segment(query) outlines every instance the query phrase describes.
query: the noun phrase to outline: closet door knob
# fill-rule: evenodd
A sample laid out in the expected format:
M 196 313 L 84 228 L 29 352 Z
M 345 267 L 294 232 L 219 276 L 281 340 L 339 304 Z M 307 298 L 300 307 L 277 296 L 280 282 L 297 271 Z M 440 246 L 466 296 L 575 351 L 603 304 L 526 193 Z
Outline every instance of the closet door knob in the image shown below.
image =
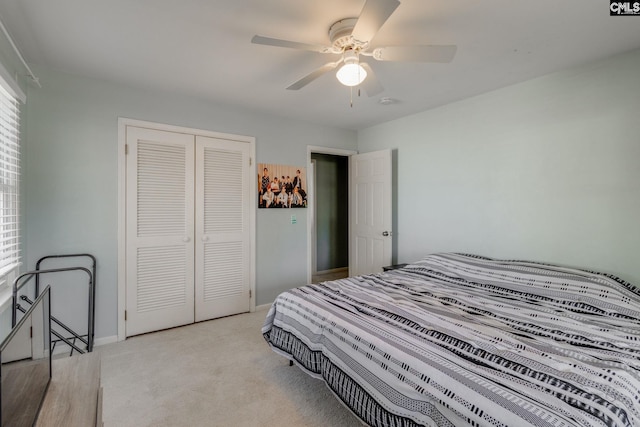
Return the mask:
M 189 237 L 185 237 L 182 239 L 184 243 L 186 243 L 190 242 L 190 238 Z
M 209 241 L 209 237 L 207 236 L 203 236 L 202 239 L 203 242 L 207 242 Z

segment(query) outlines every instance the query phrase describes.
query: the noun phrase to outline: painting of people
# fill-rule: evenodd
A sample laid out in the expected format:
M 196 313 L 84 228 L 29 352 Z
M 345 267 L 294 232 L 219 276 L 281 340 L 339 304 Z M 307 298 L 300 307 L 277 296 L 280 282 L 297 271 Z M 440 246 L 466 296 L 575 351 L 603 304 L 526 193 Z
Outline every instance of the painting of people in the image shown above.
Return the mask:
M 307 207 L 307 191 L 306 168 L 302 167 L 283 165 L 258 163 L 258 207 L 267 209 L 278 208 L 303 208 Z

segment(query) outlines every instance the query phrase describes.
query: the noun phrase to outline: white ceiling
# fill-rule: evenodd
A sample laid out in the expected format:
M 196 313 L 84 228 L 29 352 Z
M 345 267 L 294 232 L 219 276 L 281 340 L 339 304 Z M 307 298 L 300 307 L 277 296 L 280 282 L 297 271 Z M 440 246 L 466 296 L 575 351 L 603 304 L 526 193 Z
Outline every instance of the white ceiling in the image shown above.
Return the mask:
M 167 91 L 321 124 L 350 129 L 359 129 L 438 106 L 559 70 L 586 63 L 640 47 L 640 16 L 609 17 L 608 2 L 601 0 L 404 0 L 372 42 L 372 46 L 424 44 L 457 44 L 457 54 L 451 64 L 399 63 L 374 62 L 372 66 L 385 91 L 376 97 L 355 97 L 353 108 L 349 106 L 350 90 L 338 83 L 333 74 L 327 74 L 298 91 L 284 90 L 288 85 L 335 57 L 317 53 L 251 44 L 253 34 L 328 46 L 328 27 L 339 19 L 358 16 L 365 0 L 1 0 L 0 16 L 29 64 L 49 67 L 62 71 L 155 90 Z M 398 104 L 383 106 L 377 102 L 383 96 L 399 100 Z

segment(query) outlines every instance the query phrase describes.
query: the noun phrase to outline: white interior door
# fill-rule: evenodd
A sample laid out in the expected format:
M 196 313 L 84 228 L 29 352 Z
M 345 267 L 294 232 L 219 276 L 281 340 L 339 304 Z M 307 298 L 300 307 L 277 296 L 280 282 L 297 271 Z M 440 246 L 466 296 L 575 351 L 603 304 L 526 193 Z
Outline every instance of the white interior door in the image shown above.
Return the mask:
M 392 159 L 391 150 L 378 151 L 350 156 L 349 172 L 350 178 L 350 276 L 381 272 L 383 266 L 391 264 L 392 256 Z
M 196 321 L 200 321 L 250 311 L 251 306 L 250 293 L 250 266 L 251 236 L 250 213 L 254 207 L 250 183 L 253 177 L 250 167 L 251 144 L 206 137 L 196 136 L 196 218 L 195 315 Z
M 126 188 L 127 194 L 126 229 L 126 336 L 188 324 L 194 321 L 194 148 L 195 137 L 192 135 L 127 126 L 126 131 L 126 140 L 128 151 L 126 162 Z

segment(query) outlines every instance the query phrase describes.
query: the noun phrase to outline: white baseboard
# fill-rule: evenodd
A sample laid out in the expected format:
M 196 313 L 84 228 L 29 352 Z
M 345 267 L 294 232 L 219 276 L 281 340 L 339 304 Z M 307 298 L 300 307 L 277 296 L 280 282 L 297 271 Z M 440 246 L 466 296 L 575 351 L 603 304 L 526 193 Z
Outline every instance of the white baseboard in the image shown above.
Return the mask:
M 260 305 L 255 307 L 255 311 L 262 311 L 267 310 L 271 307 L 272 303 L 268 303 L 270 304 L 266 304 Z
M 94 340 L 94 347 L 96 347 L 117 342 L 117 335 L 112 336 L 100 338 Z M 61 341 L 56 344 L 53 354 L 54 356 L 65 353 L 70 353 L 71 349 L 68 345 Z M 79 348 L 84 349 L 85 345 L 81 341 L 77 340 L 76 344 Z M 74 354 L 78 354 L 75 351 Z
M 118 338 L 117 334 L 112 336 L 105 337 L 99 338 L 94 340 L 94 346 L 100 346 L 114 343 L 118 342 Z

